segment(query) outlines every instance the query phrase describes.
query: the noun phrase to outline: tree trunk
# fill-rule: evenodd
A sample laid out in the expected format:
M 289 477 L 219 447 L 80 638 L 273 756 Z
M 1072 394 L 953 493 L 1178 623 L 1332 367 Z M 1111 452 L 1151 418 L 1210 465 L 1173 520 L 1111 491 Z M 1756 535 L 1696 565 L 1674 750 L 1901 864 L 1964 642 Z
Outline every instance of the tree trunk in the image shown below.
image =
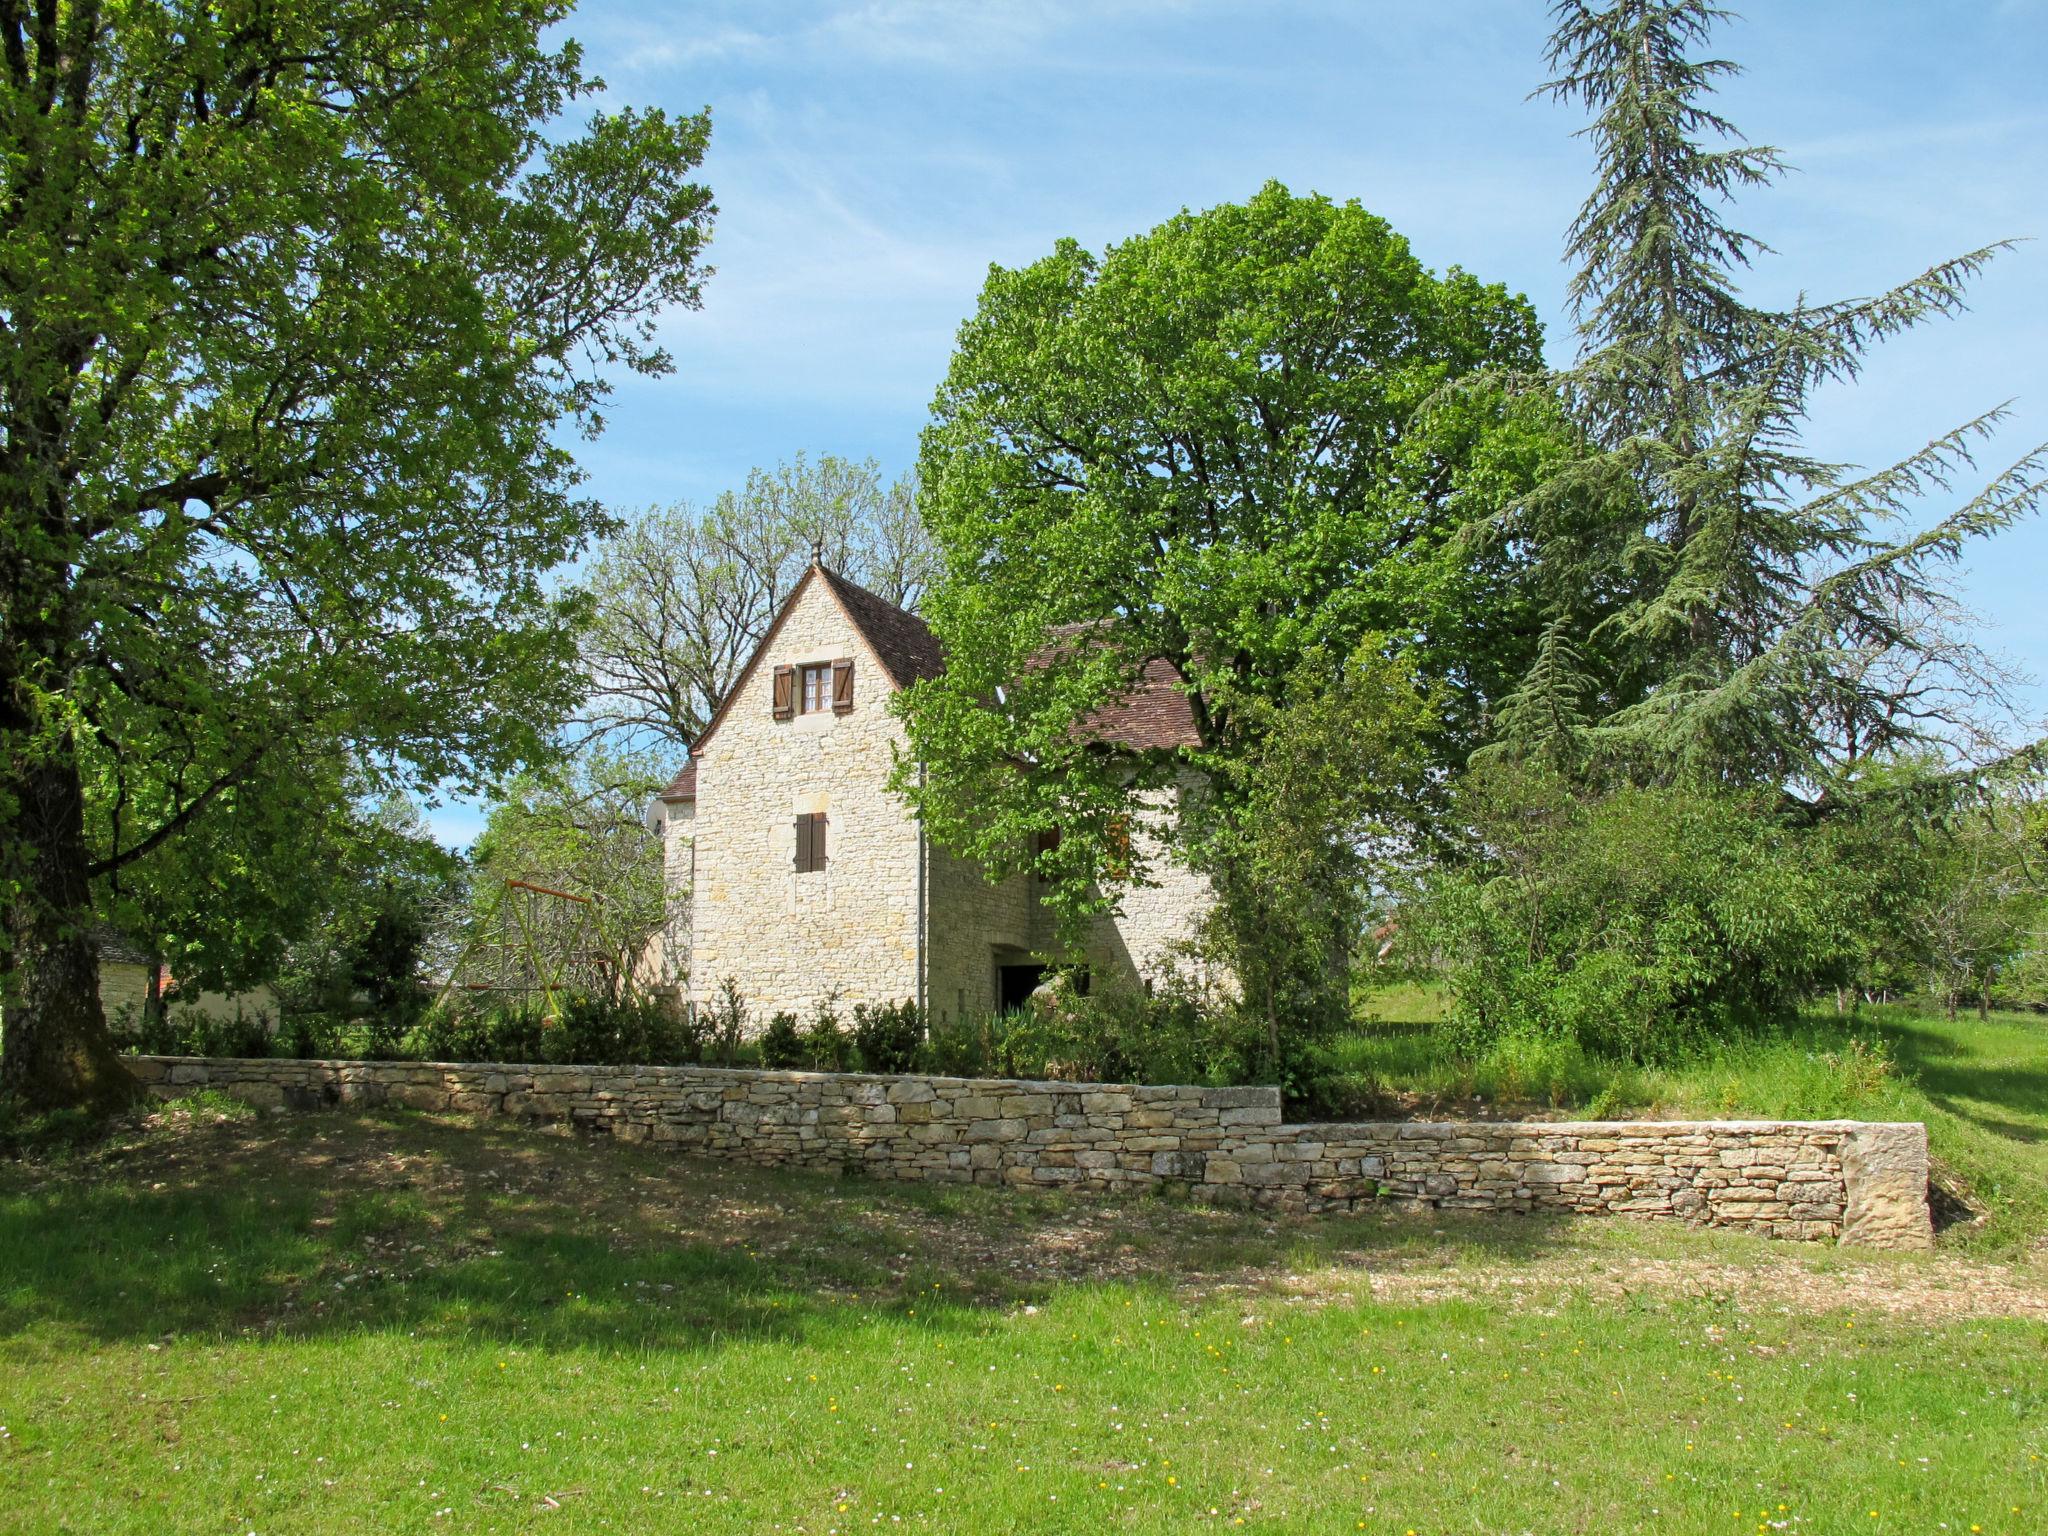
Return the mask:
M 92 910 L 81 784 L 76 761 L 67 741 L 16 769 L 11 786 L 18 797 L 12 830 L 4 835 L 26 853 L 25 888 L 4 914 L 10 964 L 5 983 L 4 1035 L 0 1035 L 0 1094 L 31 1112 L 80 1108 L 103 1113 L 125 1107 L 141 1096 L 141 1086 L 122 1064 L 106 1024 L 98 990 L 98 956 L 92 933 Z

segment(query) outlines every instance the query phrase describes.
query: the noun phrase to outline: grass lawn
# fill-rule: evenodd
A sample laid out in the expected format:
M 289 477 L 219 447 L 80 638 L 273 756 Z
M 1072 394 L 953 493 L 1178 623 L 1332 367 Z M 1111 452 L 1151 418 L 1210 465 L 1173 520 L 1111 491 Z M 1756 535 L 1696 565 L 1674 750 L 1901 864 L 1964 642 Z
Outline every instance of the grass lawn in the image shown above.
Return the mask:
M 2048 1277 L 2041 1253 L 1878 1255 L 1623 1223 L 1380 1213 L 1291 1224 L 1151 1199 L 1115 1205 L 998 1190 L 921 1188 L 738 1169 L 627 1147 L 407 1115 L 254 1117 L 199 1103 L 65 1159 L 0 1167 L 0 1530 L 99 1532 L 1019 1531 L 1732 1532 L 2037 1532 L 2048 1527 Z M 1938 1091 L 1975 1124 L 2021 1116 L 1998 1083 L 1958 1078 Z

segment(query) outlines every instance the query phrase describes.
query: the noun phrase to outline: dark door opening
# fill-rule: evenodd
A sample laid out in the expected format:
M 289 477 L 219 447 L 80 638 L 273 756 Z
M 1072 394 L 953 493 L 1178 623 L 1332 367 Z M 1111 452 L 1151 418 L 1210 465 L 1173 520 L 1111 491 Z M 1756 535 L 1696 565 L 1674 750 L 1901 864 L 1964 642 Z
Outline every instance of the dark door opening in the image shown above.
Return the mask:
M 1031 994 L 1044 980 L 1047 967 L 1034 963 L 1019 964 L 1000 964 L 997 968 L 997 998 L 999 1010 L 1005 1012 L 1017 1011 L 1029 1006 Z

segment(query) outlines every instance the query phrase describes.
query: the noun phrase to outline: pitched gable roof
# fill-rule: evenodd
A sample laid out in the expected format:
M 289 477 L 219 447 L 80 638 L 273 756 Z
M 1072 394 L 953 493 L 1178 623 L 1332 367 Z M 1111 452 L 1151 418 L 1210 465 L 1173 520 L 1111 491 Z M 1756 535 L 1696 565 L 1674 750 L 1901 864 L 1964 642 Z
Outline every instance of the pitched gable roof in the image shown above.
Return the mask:
M 665 800 L 695 799 L 697 759 L 749 682 L 762 657 L 770 650 L 784 622 L 813 578 L 821 580 L 898 689 L 941 674 L 945 664 L 942 646 L 924 620 L 818 563 L 813 563 L 789 594 L 732 687 L 692 747 L 691 760 L 661 797 Z M 1079 732 L 1098 744 L 1135 750 L 1167 750 L 1200 746 L 1199 729 L 1178 668 L 1162 657 L 1146 662 L 1135 690 L 1092 713 L 1078 727 Z M 1082 633 L 1091 626 L 1072 625 L 1054 632 L 1061 639 Z
M 939 675 L 945 668 L 941 645 L 924 620 L 819 564 L 816 569 L 899 688 Z
M 813 579 L 820 579 L 898 688 L 944 670 L 940 646 L 924 621 L 814 561 L 794 586 L 732 686 L 691 748 L 694 763 L 749 683 L 762 657 L 770 650 L 783 625 Z M 689 771 L 694 786 L 694 765 Z

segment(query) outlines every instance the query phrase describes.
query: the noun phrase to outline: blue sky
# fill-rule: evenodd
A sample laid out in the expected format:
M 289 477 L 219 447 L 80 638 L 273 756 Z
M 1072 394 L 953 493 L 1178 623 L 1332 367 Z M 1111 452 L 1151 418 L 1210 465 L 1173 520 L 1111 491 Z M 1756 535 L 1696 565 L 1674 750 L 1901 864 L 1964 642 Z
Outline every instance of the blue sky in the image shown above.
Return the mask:
M 973 0 L 585 0 L 568 25 L 615 101 L 714 112 L 705 176 L 720 206 L 703 309 L 664 319 L 675 374 L 621 384 L 604 438 L 580 448 L 594 494 L 621 509 L 709 496 L 797 450 L 877 457 L 892 472 L 910 465 L 929 402 L 990 263 L 1025 263 L 1068 234 L 1097 250 L 1183 209 L 1242 199 L 1267 179 L 1360 202 L 1390 221 L 1432 267 L 1459 265 L 1528 294 L 1547 323 L 1555 361 L 1571 356 L 1560 238 L 1587 185 L 1576 113 L 1531 99 L 1548 25 L 1541 0 Z M 1742 204 L 1738 222 L 1775 247 L 1751 283 L 1760 298 L 1837 297 L 1879 289 L 1944 257 L 2002 237 L 2038 237 L 1998 263 L 1976 290 L 1972 314 L 1887 346 L 1859 385 L 1824 399 L 1811 442 L 1840 460 L 1887 463 L 1946 428 L 2011 398 L 2012 421 L 1983 461 L 1994 472 L 2048 434 L 2048 0 L 1754 0 L 1718 42 L 1747 72 L 1723 92 L 1724 110 L 1753 140 L 1781 147 L 1799 173 Z M 1999 649 L 2031 673 L 2048 677 L 2048 525 L 2033 523 L 1974 553 L 1958 577 Z M 435 820 L 444 837 L 466 842 L 474 813 L 452 807 Z

